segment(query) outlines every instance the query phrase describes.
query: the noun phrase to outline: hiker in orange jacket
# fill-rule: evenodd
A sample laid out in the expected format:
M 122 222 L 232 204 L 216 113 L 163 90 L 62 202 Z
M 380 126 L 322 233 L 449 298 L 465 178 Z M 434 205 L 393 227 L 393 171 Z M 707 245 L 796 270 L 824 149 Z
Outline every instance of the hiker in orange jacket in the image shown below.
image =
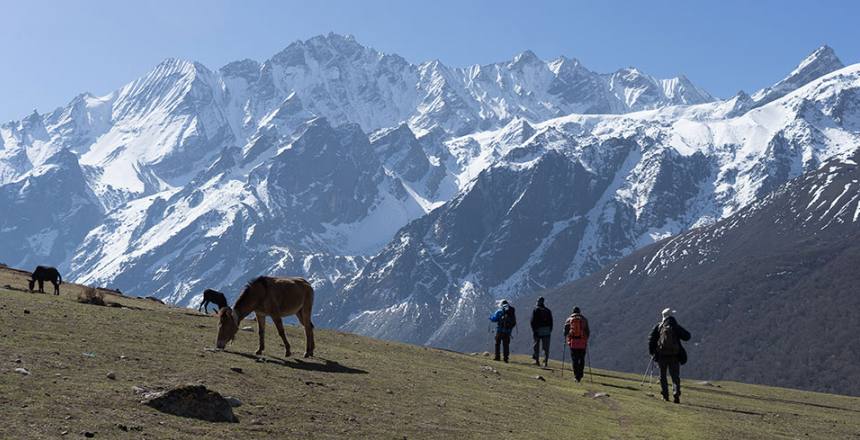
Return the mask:
M 574 307 L 573 312 L 567 319 L 564 326 L 564 333 L 567 343 L 570 348 L 575 380 L 580 383 L 584 374 L 587 345 L 590 331 L 587 319 L 581 313 L 579 307 Z

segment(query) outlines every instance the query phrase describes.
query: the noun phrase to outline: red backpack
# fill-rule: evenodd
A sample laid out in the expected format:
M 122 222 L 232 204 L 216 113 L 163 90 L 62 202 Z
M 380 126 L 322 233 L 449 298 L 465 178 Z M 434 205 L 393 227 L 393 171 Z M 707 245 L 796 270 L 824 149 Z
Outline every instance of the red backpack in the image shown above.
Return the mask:
M 582 315 L 577 314 L 571 316 L 567 321 L 569 329 L 568 328 L 567 343 L 571 349 L 586 349 L 588 337 L 585 331 L 587 325 L 586 321 Z

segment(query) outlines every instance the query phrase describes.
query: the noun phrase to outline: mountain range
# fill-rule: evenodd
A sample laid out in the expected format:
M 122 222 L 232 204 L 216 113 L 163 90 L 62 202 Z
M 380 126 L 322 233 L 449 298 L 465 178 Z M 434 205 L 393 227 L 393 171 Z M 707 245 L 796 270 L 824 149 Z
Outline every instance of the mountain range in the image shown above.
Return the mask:
M 595 363 L 637 372 L 647 361 L 647 331 L 660 320 L 659 311 L 668 306 L 676 308 L 679 321 L 694 335 L 687 347 L 690 359 L 684 374 L 714 379 L 729 377 L 760 383 L 779 384 L 840 394 L 860 395 L 858 359 L 860 355 L 860 341 L 853 335 L 860 326 L 860 319 L 854 311 L 860 307 L 860 295 L 856 294 L 860 276 L 855 269 L 860 255 L 858 220 L 860 216 L 860 152 L 851 157 L 829 160 L 818 169 L 793 180 L 727 218 L 712 225 L 688 231 L 639 250 L 592 275 L 564 286 L 539 293 L 564 316 L 576 305 L 586 311 L 594 334 L 592 355 Z M 524 337 L 520 348 L 526 349 Z
M 660 80 L 631 67 L 607 74 L 593 72 L 574 59 L 542 60 L 528 50 L 505 62 L 461 68 L 430 61 L 418 64 L 360 45 L 353 37 L 330 34 L 296 42 L 263 62 L 242 59 L 214 71 L 198 63 L 169 58 L 142 77 L 105 96 L 81 94 L 64 107 L 0 125 L 0 210 L 12 214 L 0 217 L 1 261 L 11 266 L 58 265 L 69 279 L 159 297 L 178 305 L 194 305 L 208 286 L 235 296 L 246 280 L 261 273 L 303 275 L 314 283 L 316 323 L 389 339 L 463 349 L 478 343 L 467 335 L 482 327 L 494 302 L 503 297 L 513 300 L 583 278 L 655 242 L 730 219 L 798 177 L 817 172 L 828 161 L 850 158 L 860 143 L 860 65 L 845 66 L 828 46 L 819 47 L 778 83 L 757 92 L 718 100 L 682 76 Z

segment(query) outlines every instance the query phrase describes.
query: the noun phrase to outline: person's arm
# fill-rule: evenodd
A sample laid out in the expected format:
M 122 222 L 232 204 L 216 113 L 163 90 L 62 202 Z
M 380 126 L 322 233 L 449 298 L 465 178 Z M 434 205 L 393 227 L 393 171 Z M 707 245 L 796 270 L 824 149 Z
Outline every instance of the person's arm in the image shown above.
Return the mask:
M 537 326 L 536 317 L 538 313 L 539 309 L 535 308 L 532 313 L 530 321 L 530 325 L 534 333 L 537 331 Z
M 499 310 L 497 310 L 497 311 L 490 315 L 489 320 L 492 322 L 498 322 L 498 319 L 499 321 L 501 311 Z
M 658 333 L 659 324 L 652 329 L 651 335 L 650 333 L 648 344 L 649 346 L 649 354 L 654 357 L 657 347 L 657 341 L 659 337 L 659 331 Z

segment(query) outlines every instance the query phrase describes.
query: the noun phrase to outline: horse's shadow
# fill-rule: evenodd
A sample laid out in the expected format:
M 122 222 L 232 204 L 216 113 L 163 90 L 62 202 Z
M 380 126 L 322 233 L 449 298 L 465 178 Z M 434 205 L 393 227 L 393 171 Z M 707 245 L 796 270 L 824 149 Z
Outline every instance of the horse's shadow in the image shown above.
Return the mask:
M 345 366 L 335 361 L 330 360 L 318 357 L 314 358 L 323 361 L 323 363 L 305 361 L 300 359 L 289 359 L 289 360 L 264 356 L 259 356 L 252 354 L 227 350 L 223 350 L 223 352 L 236 355 L 257 361 L 262 360 L 269 364 L 274 364 L 300 370 L 345 374 L 369 374 L 364 370 Z

